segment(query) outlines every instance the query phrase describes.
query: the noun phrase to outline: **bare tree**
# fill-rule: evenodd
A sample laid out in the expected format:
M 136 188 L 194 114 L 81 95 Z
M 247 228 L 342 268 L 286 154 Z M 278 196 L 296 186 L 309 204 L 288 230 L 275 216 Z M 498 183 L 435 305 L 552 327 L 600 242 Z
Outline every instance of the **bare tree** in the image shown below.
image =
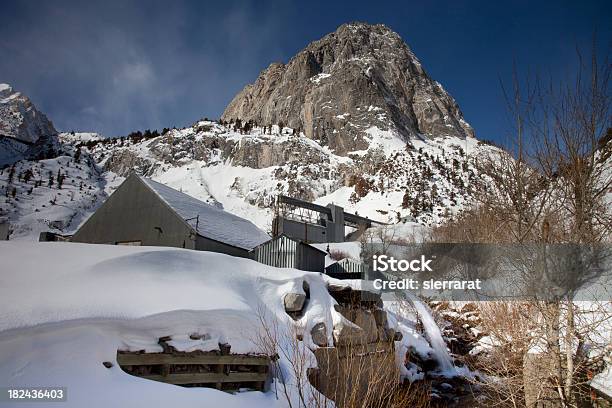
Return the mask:
M 551 254 L 546 252 L 551 244 L 570 244 L 567 248 L 577 248 L 575 254 L 611 240 L 612 213 L 605 200 L 612 186 L 612 164 L 610 79 L 611 65 L 606 57 L 602 64 L 594 50 L 588 62 L 578 53 L 579 69 L 570 81 L 550 82 L 546 86 L 537 77 L 521 86 L 515 74 L 512 94 L 504 91 L 514 122 L 514 132 L 508 153 L 500 151 L 481 159 L 478 168 L 481 178 L 476 205 L 451 222 L 435 230 L 432 237 L 436 240 L 444 239 L 456 242 L 478 242 L 536 244 L 537 256 L 526 256 L 518 262 L 525 273 L 516 277 L 526 282 L 551 273 Z M 512 313 L 513 318 L 520 319 L 519 327 L 529 328 L 527 338 L 519 331 L 505 330 L 522 346 L 505 349 L 512 367 L 517 368 L 516 362 L 523 361 L 536 345 L 546 362 L 537 377 L 524 378 L 519 382 L 515 370 L 509 370 L 505 380 L 499 384 L 499 405 L 516 405 L 520 400 L 514 397 L 525 384 L 540 386 L 540 397 L 550 397 L 551 392 L 556 394 L 556 404 L 565 407 L 578 407 L 588 397 L 586 373 L 601 366 L 601 356 L 606 354 L 607 342 L 597 337 L 601 329 L 611 322 L 610 305 L 603 302 L 592 302 L 587 306 L 575 300 L 576 290 L 569 290 L 558 296 L 543 300 L 537 296 L 526 304 L 515 305 L 518 311 L 527 310 L 531 313 Z M 596 261 L 579 264 L 574 289 L 598 275 Z M 504 333 L 489 326 L 489 331 L 503 344 L 507 344 Z

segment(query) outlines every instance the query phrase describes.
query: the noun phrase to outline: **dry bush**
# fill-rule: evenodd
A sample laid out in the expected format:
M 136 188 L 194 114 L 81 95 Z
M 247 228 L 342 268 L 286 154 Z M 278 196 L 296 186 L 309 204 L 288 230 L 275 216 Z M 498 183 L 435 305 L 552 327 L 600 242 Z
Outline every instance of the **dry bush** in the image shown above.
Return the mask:
M 507 407 L 525 407 L 523 363 L 525 356 L 532 345 L 533 340 L 531 335 L 533 328 L 531 315 L 533 307 L 529 303 L 509 302 L 479 302 L 478 307 L 481 319 L 481 328 L 496 345 L 472 359 L 471 366 L 484 374 L 481 380 L 476 381 L 492 406 Z M 529 381 L 540 381 L 540 379 L 533 378 Z
M 350 254 L 344 251 L 335 249 L 333 249 L 329 251 L 330 258 L 336 261 L 339 261 L 346 258 L 350 258 Z
M 265 306 L 261 305 L 257 310 L 258 325 L 251 336 L 251 342 L 257 347 L 259 352 L 272 357 L 272 373 L 276 380 L 274 390 L 277 397 L 284 400 L 289 408 L 298 407 L 326 407 L 328 399 L 313 389 L 308 382 L 306 374 L 309 367 L 315 364 L 314 357 L 310 351 L 306 349 L 301 339 L 302 335 L 300 327 L 295 324 L 287 326 L 277 318 L 268 316 Z M 285 371 L 282 361 L 287 362 L 289 372 Z
M 465 211 L 447 222 L 432 229 L 430 236 L 431 241 L 445 243 L 480 243 L 503 242 L 511 242 L 513 238 L 509 232 L 506 223 L 500 222 L 493 210 L 482 207 L 477 207 Z
M 290 322 L 291 327 L 287 327 L 279 319 L 267 317 L 262 306 L 258 312 L 258 327 L 251 339 L 261 353 L 272 356 L 273 374 L 276 379 L 274 391 L 279 399 L 284 400 L 289 408 L 327 408 L 332 401 L 338 408 L 419 408 L 430 407 L 430 388 L 427 383 L 413 384 L 400 384 L 399 379 L 399 369 L 396 360 L 393 342 L 381 342 L 362 344 L 354 344 L 350 343 L 335 347 L 321 347 L 310 350 L 304 345 L 302 329 L 297 322 Z

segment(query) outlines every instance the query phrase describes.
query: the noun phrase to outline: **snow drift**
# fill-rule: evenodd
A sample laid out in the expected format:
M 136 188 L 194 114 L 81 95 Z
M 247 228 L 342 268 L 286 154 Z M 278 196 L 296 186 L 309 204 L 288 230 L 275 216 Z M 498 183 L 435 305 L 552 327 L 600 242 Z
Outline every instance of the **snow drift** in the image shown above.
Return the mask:
M 220 343 L 230 343 L 232 353 L 256 353 L 260 351 L 253 340 L 262 314 L 288 326 L 293 320 L 284 311 L 283 294 L 301 287 L 305 280 L 309 285 L 310 299 L 299 322 L 304 325 L 304 347 L 314 347 L 309 335 L 312 325 L 323 321 L 329 329 L 339 317 L 333 307 L 334 301 L 327 291 L 327 278 L 320 274 L 288 269 L 277 269 L 251 261 L 215 253 L 152 247 L 126 247 L 65 243 L 49 243 L 3 242 L 0 247 L 3 262 L 0 273 L 0 384 L 11 386 L 67 386 L 68 406 L 78 407 L 141 406 L 179 406 L 183 407 L 286 406 L 286 402 L 277 398 L 274 392 L 247 392 L 234 395 L 207 388 L 184 388 L 134 377 L 124 373 L 116 363 L 117 349 L 162 351 L 156 340 L 162 336 L 171 336 L 181 342 L 191 333 L 206 333 L 209 340 L 200 345 L 201 350 L 215 348 Z M 108 370 L 101 364 L 106 360 L 115 365 Z

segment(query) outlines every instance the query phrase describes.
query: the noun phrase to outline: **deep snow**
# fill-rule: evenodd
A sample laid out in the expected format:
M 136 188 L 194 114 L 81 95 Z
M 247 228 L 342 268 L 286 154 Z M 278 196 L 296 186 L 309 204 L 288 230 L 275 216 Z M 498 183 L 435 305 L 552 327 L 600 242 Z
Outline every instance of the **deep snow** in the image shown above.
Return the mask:
M 266 393 L 250 392 L 233 395 L 211 389 L 188 389 L 133 377 L 125 373 L 116 365 L 115 357 L 117 349 L 161 351 L 157 338 L 171 335 L 180 349 L 212 349 L 220 343 L 229 343 L 234 353 L 257 353 L 261 351 L 255 335 L 260 329 L 259 316 L 286 328 L 293 325 L 304 334 L 303 346 L 315 347 L 309 335 L 312 325 L 325 321 L 330 341 L 332 324 L 344 318 L 332 307 L 336 303 L 327 291 L 328 278 L 321 274 L 288 269 L 277 269 L 248 260 L 215 253 L 152 247 L 129 247 L 65 243 L 1 242 L 0 247 L 1 265 L 0 274 L 0 384 L 11 386 L 64 386 L 68 388 L 68 407 L 150 406 L 259 407 L 288 406 L 273 390 Z M 285 292 L 301 290 L 303 280 L 309 283 L 310 298 L 303 317 L 295 322 L 285 313 L 282 300 Z M 197 344 L 185 340 L 190 333 L 206 334 L 206 340 Z M 281 368 L 288 383 L 293 380 L 286 361 L 281 357 Z M 103 361 L 115 362 L 110 370 L 101 365 Z

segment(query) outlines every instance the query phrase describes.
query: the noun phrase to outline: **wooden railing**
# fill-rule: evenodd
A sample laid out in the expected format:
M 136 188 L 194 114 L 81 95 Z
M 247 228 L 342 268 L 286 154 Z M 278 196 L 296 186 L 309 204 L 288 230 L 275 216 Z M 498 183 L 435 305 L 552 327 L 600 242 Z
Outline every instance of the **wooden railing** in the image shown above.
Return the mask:
M 117 351 L 117 362 L 125 372 L 143 378 L 177 385 L 209 387 L 225 390 L 235 390 L 243 388 L 248 388 L 263 391 L 268 375 L 270 360 L 267 356 L 230 354 L 222 355 L 211 353 L 194 352 L 154 353 L 140 353 Z

